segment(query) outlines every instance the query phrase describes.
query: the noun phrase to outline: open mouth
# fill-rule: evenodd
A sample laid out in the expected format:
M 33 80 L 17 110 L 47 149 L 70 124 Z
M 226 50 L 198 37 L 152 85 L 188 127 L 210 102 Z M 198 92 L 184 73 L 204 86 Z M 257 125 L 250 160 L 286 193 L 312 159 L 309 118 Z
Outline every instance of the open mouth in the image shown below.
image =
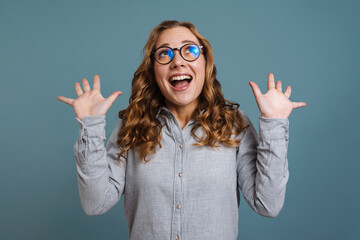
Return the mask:
M 175 87 L 176 88 L 182 88 L 188 85 L 192 80 L 192 76 L 188 75 L 178 75 L 180 76 L 175 76 L 173 77 L 169 80 L 171 85 Z

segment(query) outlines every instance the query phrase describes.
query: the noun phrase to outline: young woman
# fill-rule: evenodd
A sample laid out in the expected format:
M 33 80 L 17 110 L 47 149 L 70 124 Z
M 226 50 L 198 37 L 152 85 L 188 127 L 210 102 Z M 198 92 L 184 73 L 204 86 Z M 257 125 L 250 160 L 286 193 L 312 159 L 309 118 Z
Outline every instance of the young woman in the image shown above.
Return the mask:
M 287 153 L 289 124 L 288 119 L 292 109 L 307 105 L 303 103 L 296 103 L 289 100 L 291 88 L 287 87 L 283 94 L 280 81 L 274 82 L 273 74 L 268 75 L 268 91 L 263 95 L 255 83 L 250 83 L 261 114 L 259 118 L 259 138 L 251 122 L 244 112 L 238 109 L 239 105 L 224 99 L 216 74 L 211 45 L 197 30 L 192 24 L 187 22 L 165 21 L 153 29 L 144 48 L 144 58 L 134 75 L 132 83 L 132 94 L 127 108 L 119 112 L 120 121 L 113 131 L 105 148 L 105 114 L 121 92 L 117 90 L 106 99 L 101 96 L 99 75 L 95 75 L 92 91 L 87 80 L 82 78 L 84 92 L 79 83 L 75 83 L 75 89 L 78 96 L 75 100 L 59 96 L 58 99 L 72 106 L 80 126 L 79 137 L 74 146 L 78 175 L 78 183 L 81 201 L 85 213 L 89 215 L 100 215 L 109 210 L 124 194 L 124 204 L 130 239 L 136 240 L 153 239 L 221 239 L 225 240 L 236 239 L 238 234 L 238 209 L 240 202 L 239 188 L 250 207 L 262 216 L 276 217 L 283 206 L 288 175 Z

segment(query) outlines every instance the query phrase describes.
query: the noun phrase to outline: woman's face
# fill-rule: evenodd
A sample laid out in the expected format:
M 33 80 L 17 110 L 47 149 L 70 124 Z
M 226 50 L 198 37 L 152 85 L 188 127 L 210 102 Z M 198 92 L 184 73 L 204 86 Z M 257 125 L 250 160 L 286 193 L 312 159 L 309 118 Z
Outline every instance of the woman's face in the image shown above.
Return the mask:
M 165 65 L 160 64 L 154 60 L 154 69 L 156 81 L 161 91 L 165 98 L 166 105 L 169 109 L 183 107 L 194 110 L 198 103 L 198 99 L 203 87 L 205 79 L 205 67 L 206 61 L 204 55 L 201 53 L 198 59 L 192 62 L 188 62 L 182 58 L 179 51 L 175 49 L 173 60 L 169 63 Z M 179 48 L 188 43 L 194 43 L 199 46 L 200 44 L 195 35 L 186 27 L 177 27 L 165 30 L 160 35 L 157 41 L 155 49 L 159 48 L 161 46 L 166 46 L 172 48 Z M 183 78 L 188 78 L 184 80 L 175 81 Z

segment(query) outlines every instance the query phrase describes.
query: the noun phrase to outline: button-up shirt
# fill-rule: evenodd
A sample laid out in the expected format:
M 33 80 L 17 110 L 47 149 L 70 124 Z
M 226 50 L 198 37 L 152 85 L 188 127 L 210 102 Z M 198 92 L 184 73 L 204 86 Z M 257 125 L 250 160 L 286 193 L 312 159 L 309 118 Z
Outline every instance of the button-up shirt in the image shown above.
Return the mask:
M 159 240 L 166 239 L 207 240 L 211 239 L 222 240 L 236 240 L 238 233 L 238 210 L 240 202 L 240 190 L 247 203 L 254 211 L 263 216 L 274 217 L 278 215 L 284 203 L 286 184 L 289 176 L 287 158 L 288 137 L 289 123 L 287 118 L 274 119 L 259 117 L 259 136 L 246 114 L 239 110 L 248 126 L 237 138 L 241 140 L 240 147 L 230 147 L 222 144 L 217 148 L 213 149 L 207 146 L 192 146 L 198 141 L 191 135 L 191 130 L 195 123 L 192 119 L 182 130 L 174 115 L 164 106 L 157 116 L 163 125 L 161 132 L 161 148 L 157 145 L 155 154 L 147 155 L 152 159 L 146 163 L 139 162 L 139 153 L 133 149 L 127 150 L 119 165 L 117 158 L 120 151 L 117 145 L 117 134 L 122 125 L 121 120 L 113 131 L 106 145 L 105 116 L 87 116 L 81 120 L 76 118 L 80 125 L 79 137 L 74 146 L 78 177 L 78 185 L 82 207 L 87 215 L 100 215 L 112 208 L 124 194 L 124 207 L 129 233 L 130 240 Z M 203 136 L 201 127 L 196 130 L 197 136 Z

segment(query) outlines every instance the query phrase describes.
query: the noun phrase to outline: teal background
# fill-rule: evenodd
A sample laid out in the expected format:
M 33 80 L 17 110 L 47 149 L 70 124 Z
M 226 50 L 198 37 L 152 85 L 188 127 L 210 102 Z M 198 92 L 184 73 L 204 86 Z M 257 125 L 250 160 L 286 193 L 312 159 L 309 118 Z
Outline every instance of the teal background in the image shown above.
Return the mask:
M 219 79 L 222 84 L 225 97 L 240 104 L 240 108 L 246 111 L 257 128 L 259 112 L 248 82 L 255 81 L 265 93 L 268 72 L 273 72 L 276 80 L 282 80 L 284 89 L 287 85 L 292 85 L 291 101 L 305 101 L 308 106 L 293 111 L 290 117 L 290 133 L 288 157 L 290 174 L 284 207 L 277 218 L 265 218 L 252 211 L 242 197 L 239 212 L 239 239 L 253 240 L 342 239 L 360 239 L 359 143 L 360 35 L 360 1 L 296 1 L 292 0 L 276 1 L 98 1 L 20 1 L 0 0 L 0 101 L 1 113 L 0 154 L 0 239 L 128 239 L 127 226 L 123 210 L 123 199 L 105 215 L 88 217 L 81 208 L 77 185 L 73 146 L 78 135 L 79 126 L 72 108 L 56 99 L 59 95 L 75 98 L 74 83 L 84 77 L 92 84 L 94 74 L 100 74 L 102 93 L 105 98 L 118 89 L 123 91 L 107 114 L 107 138 L 118 121 L 117 112 L 127 106 L 130 93 L 132 75 L 141 61 L 143 47 L 152 28 L 163 20 L 171 19 L 186 20 L 194 23 L 202 34 L 212 43 Z

